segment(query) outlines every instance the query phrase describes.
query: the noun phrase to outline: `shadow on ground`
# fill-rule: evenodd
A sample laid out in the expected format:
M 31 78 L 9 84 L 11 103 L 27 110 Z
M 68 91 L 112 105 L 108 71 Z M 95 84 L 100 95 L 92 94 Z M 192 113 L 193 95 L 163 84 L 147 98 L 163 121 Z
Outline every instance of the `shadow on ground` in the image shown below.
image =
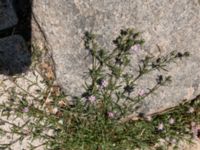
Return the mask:
M 32 4 L 32 0 L 12 0 L 13 6 L 17 15 L 18 19 L 18 24 L 10 28 L 0 31 L 0 74 L 10 75 L 14 75 L 22 73 L 26 71 L 29 67 L 31 64 L 31 29 L 32 31 L 31 26 Z M 1 2 L 5 2 L 5 0 L 0 0 Z M 7 0 L 7 2 L 9 1 L 11 0 Z

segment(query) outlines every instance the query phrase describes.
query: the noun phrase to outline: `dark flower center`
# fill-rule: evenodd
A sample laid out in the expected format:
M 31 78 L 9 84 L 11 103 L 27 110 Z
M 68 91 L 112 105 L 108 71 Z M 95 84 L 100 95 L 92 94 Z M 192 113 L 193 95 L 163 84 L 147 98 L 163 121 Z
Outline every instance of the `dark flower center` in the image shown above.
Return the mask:
M 197 136 L 200 140 L 200 129 L 198 129 L 197 132 Z

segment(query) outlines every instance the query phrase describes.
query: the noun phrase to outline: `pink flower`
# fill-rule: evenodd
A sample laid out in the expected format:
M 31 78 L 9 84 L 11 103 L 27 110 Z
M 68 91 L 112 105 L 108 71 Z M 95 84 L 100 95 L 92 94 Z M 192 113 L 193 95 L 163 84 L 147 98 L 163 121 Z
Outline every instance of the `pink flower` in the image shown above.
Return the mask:
M 53 114 L 57 114 L 58 110 L 58 108 L 56 107 L 54 108 L 53 108 L 52 112 Z
M 164 124 L 162 123 L 160 123 L 157 128 L 160 132 L 161 131 L 164 129 Z
M 172 125 L 175 123 L 175 119 L 174 118 L 170 118 L 169 120 L 169 124 Z
M 27 107 L 26 106 L 23 110 L 24 114 L 25 113 L 29 112 L 29 108 Z
M 108 116 L 109 118 L 113 118 L 114 117 L 114 113 L 112 112 L 108 112 Z
M 96 97 L 92 95 L 93 96 L 89 96 L 88 99 L 91 103 L 94 103 L 96 101 Z
M 140 44 L 136 44 L 132 46 L 131 49 L 133 51 L 137 53 L 138 53 L 138 52 L 141 48 Z
M 140 89 L 138 93 L 139 96 L 144 96 L 145 92 L 143 89 Z
M 103 88 L 107 87 L 108 83 L 106 80 L 102 80 L 101 83 L 101 88 Z
M 188 113 L 192 113 L 196 110 L 192 107 L 190 107 L 188 111 Z

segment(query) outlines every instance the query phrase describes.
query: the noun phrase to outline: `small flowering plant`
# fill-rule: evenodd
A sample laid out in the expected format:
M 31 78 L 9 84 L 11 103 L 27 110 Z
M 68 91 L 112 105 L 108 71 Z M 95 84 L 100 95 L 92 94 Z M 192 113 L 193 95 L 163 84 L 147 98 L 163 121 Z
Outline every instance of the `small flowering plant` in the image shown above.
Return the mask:
M 95 105 L 91 106 L 97 111 L 104 112 L 103 114 L 113 111 L 117 112 L 117 116 L 116 119 L 122 118 L 133 112 L 137 104 L 149 95 L 155 92 L 160 87 L 165 85 L 172 81 L 170 76 L 159 75 L 155 77 L 156 83 L 153 88 L 144 87 L 147 89 L 134 90 L 137 88 L 136 83 L 140 78 L 146 74 L 155 70 L 165 70 L 166 72 L 165 66 L 169 63 L 173 62 L 177 59 L 189 56 L 189 52 L 182 53 L 174 51 L 167 55 L 156 58 L 146 56 L 142 59 L 139 65 L 139 72 L 136 74 L 132 74 L 126 70 L 130 69 L 131 58 L 132 52 L 139 53 L 137 52 L 142 51 L 142 45 L 144 44 L 144 40 L 140 38 L 140 33 L 136 32 L 132 29 L 124 29 L 126 30 L 121 30 L 120 34 L 113 42 L 115 48 L 110 51 L 105 49 L 101 47 L 95 39 L 95 35 L 86 31 L 85 36 L 85 47 L 88 52 L 92 58 L 92 67 L 90 68 L 88 73 L 91 79 L 91 82 L 85 85 L 86 92 L 84 93 L 82 98 L 88 99 L 92 104 L 95 100 L 99 104 L 102 104 L 100 108 L 98 104 L 95 109 Z M 90 107 L 90 105 L 86 106 Z

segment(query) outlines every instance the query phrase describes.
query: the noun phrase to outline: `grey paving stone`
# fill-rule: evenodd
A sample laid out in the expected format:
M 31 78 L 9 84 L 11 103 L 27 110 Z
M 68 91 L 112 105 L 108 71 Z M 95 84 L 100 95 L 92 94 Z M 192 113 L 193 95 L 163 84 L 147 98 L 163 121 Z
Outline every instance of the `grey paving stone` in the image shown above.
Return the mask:
M 14 10 L 13 8 L 10 0 L 0 0 L 0 30 L 2 30 L 13 26 L 16 25 L 18 20 Z
M 28 51 L 26 47 L 24 39 L 20 36 L 18 35 L 15 35 L 1 39 L 0 40 L 0 74 L 12 75 L 21 73 L 25 71 L 27 67 L 31 64 L 31 55 Z

